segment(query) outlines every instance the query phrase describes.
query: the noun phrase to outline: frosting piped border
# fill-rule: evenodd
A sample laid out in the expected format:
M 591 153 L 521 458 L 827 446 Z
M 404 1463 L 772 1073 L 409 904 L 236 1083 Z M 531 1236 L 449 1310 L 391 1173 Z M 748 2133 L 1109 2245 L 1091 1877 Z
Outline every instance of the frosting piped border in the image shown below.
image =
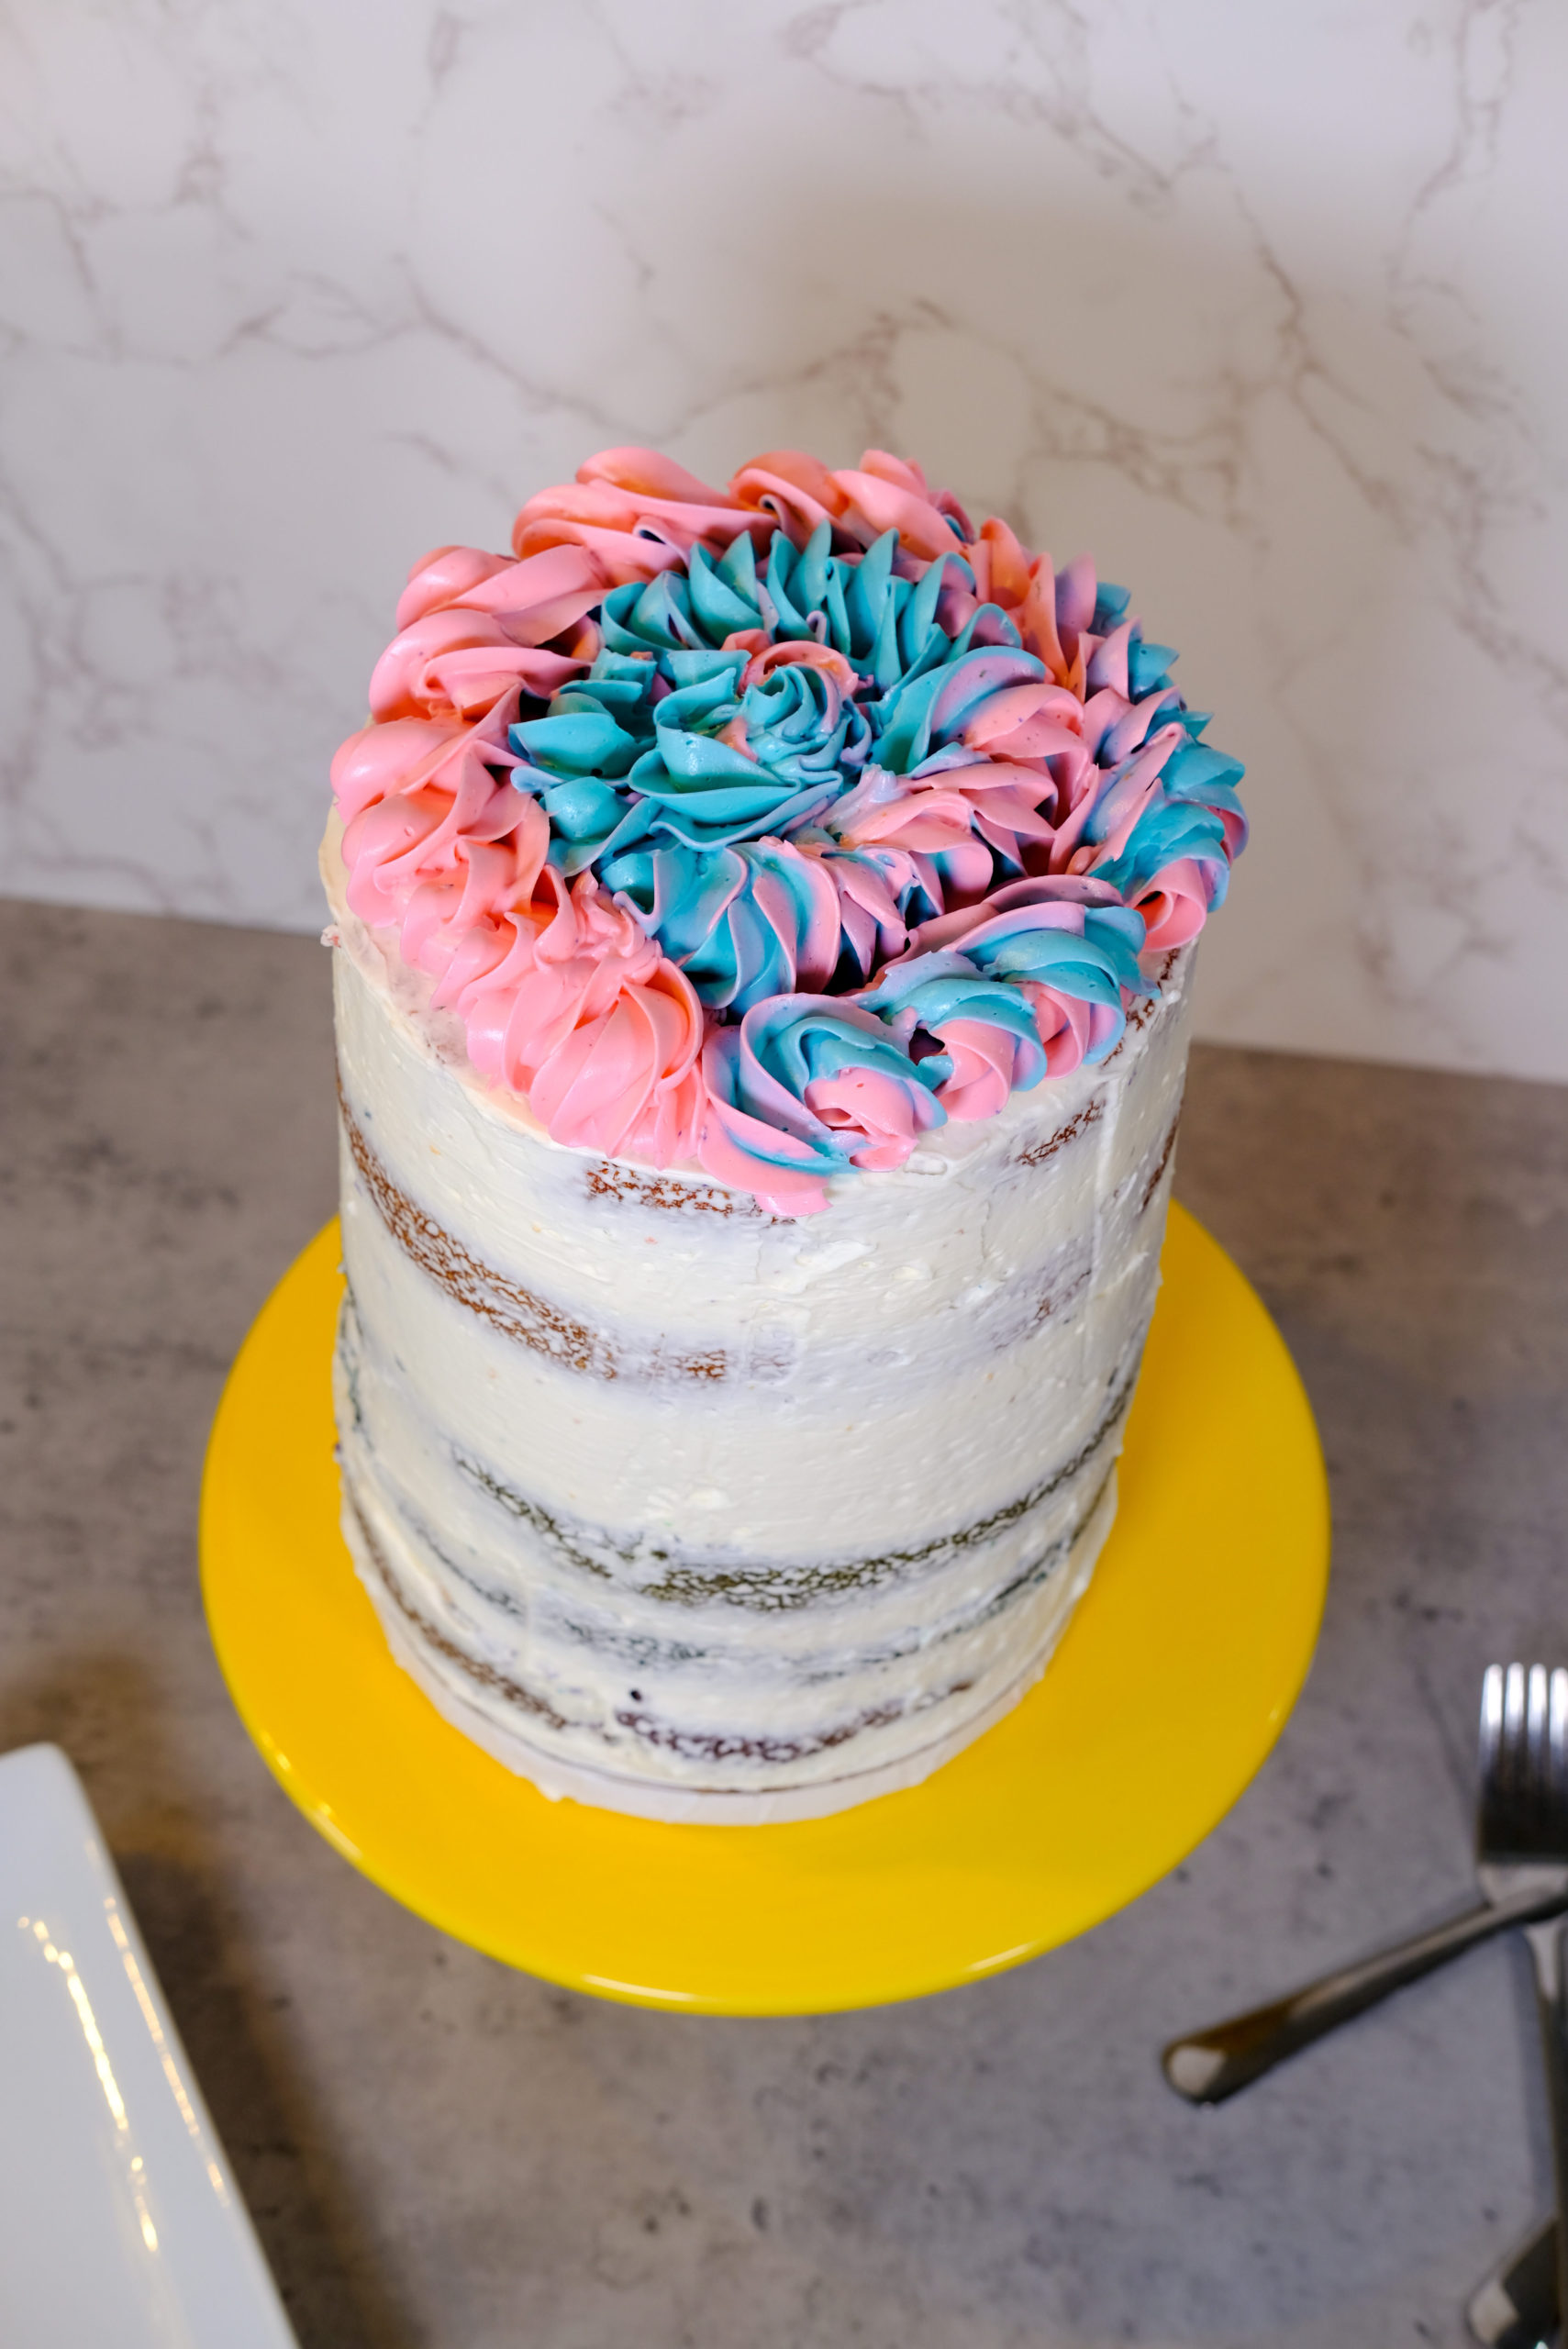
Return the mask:
M 373 928 L 395 926 L 403 959 L 435 981 L 430 1007 L 457 1014 L 473 1068 L 519 1098 L 556 1142 L 656 1168 L 691 1166 L 786 1218 L 821 1210 L 831 1175 L 900 1165 L 935 1126 L 992 1117 L 1010 1096 L 1113 1053 L 1133 1009 L 1159 996 L 1161 965 L 1219 905 L 1246 834 L 1236 761 L 1213 749 L 1168 674 L 1174 652 L 1145 640 L 1126 596 L 1080 558 L 1059 573 L 995 517 L 975 528 L 951 492 L 931 492 L 919 468 L 875 450 L 839 473 L 795 451 L 766 453 L 716 491 L 652 451 L 607 450 L 521 508 L 508 556 L 448 546 L 415 565 L 370 687 L 371 720 L 333 760 L 350 909 Z

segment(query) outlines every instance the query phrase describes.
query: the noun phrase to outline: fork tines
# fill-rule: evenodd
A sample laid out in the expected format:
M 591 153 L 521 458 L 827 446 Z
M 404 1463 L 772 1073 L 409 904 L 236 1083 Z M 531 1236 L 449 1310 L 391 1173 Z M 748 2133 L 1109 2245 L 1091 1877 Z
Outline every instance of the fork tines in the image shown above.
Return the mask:
M 1485 1859 L 1568 1858 L 1568 1669 L 1515 1664 L 1487 1666 L 1484 1678 L 1480 1730 L 1479 1844 Z

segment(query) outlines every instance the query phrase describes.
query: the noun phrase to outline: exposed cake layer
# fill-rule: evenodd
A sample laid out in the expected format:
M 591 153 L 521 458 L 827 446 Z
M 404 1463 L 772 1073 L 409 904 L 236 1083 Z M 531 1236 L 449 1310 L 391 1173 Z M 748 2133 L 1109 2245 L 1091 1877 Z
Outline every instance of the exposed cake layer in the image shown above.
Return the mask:
M 488 1093 L 391 944 L 339 910 L 337 975 L 348 1280 L 337 1370 L 347 1535 L 398 1655 L 461 1725 L 549 1790 L 672 1816 L 805 1816 L 916 1779 L 987 1724 L 1039 1675 L 1090 1571 L 1114 1508 L 1114 1467 L 1153 1298 L 1185 1049 L 1185 973 L 1173 958 L 1161 996 L 1104 1065 L 1038 1085 L 985 1122 L 940 1128 L 902 1169 L 836 1182 L 828 1212 L 804 1224 L 773 1220 L 742 1191 L 558 1148 L 511 1097 Z
M 517 1681 L 478 1650 L 471 1634 L 458 1637 L 418 1600 L 418 1566 L 405 1551 L 403 1575 L 346 1490 L 342 1530 L 395 1655 L 454 1726 L 554 1798 L 563 1797 L 638 1815 L 694 1823 L 761 1824 L 822 1816 L 920 1782 L 1003 1716 L 1040 1675 L 1087 1584 L 1116 1509 L 1114 1473 L 1065 1561 L 1054 1568 L 1031 1625 L 1035 1638 L 1025 1670 L 1011 1682 L 1000 1675 L 978 1709 L 950 1705 L 921 1743 L 886 1754 L 889 1742 L 873 1734 L 887 1723 L 864 1711 L 819 1731 L 814 1751 L 837 1756 L 834 1771 L 810 1778 L 788 1777 L 762 1753 L 727 1753 L 724 1784 L 714 1769 L 685 1780 L 605 1766 L 600 1755 L 621 1759 L 606 1743 L 550 1734 L 569 1725 L 533 1689 Z M 753 1765 L 736 1771 L 737 1759 Z

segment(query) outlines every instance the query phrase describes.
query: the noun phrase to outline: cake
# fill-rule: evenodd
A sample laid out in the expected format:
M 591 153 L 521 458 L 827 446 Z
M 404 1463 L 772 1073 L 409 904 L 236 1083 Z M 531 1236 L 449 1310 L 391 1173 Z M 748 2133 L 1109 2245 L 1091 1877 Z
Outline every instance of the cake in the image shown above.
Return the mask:
M 1185 1061 L 1193 945 L 1244 840 L 1236 762 L 1210 747 L 1127 602 L 1081 558 L 1062 571 L 884 451 L 837 473 L 794 451 L 759 457 L 717 491 L 648 450 L 610 450 L 522 507 L 509 556 L 446 546 L 415 565 L 370 688 L 371 721 L 337 753 L 324 865 L 335 961 L 346 1286 L 334 1371 L 345 1539 L 395 1655 L 450 1721 L 546 1794 L 661 1819 L 750 1824 L 817 1816 L 917 1783 L 1000 1718 L 1046 1669 L 1114 1518 L 1117 1461 L 1154 1298 Z

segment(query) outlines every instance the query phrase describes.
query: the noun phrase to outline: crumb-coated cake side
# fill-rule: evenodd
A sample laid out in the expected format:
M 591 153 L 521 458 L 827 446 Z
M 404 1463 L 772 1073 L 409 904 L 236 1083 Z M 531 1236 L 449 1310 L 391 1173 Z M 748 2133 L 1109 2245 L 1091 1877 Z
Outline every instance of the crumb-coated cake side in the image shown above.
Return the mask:
M 1192 952 L 1246 838 L 1237 761 L 1213 746 L 1121 589 L 1080 555 L 1062 567 L 884 450 L 837 470 L 795 449 L 764 451 L 717 487 L 651 449 L 616 448 L 526 500 L 506 552 L 442 545 L 414 564 L 369 686 L 370 721 L 338 750 L 323 870 L 334 918 L 346 1295 L 335 1370 L 345 1536 L 395 1656 L 460 1729 L 550 1794 L 667 1819 L 742 1822 L 821 1815 L 918 1781 L 995 1721 L 1040 1674 L 1086 1585 L 1116 1511 L 1116 1466 L 1155 1294 L 1186 1048 Z
M 1107 1063 L 1013 1099 L 995 1119 L 944 1129 L 898 1170 L 845 1181 L 829 1214 L 805 1223 L 773 1219 L 749 1194 L 561 1148 L 474 1078 L 423 983 L 342 906 L 336 961 L 347 1280 L 336 1370 L 346 1538 L 396 1654 L 457 1726 L 549 1792 L 655 1815 L 753 1820 L 815 1816 L 921 1779 L 1011 1705 L 1042 1671 L 1089 1576 L 1115 1509 L 1115 1467 L 1155 1291 L 1185 1051 L 1187 992 L 1179 957 Z

